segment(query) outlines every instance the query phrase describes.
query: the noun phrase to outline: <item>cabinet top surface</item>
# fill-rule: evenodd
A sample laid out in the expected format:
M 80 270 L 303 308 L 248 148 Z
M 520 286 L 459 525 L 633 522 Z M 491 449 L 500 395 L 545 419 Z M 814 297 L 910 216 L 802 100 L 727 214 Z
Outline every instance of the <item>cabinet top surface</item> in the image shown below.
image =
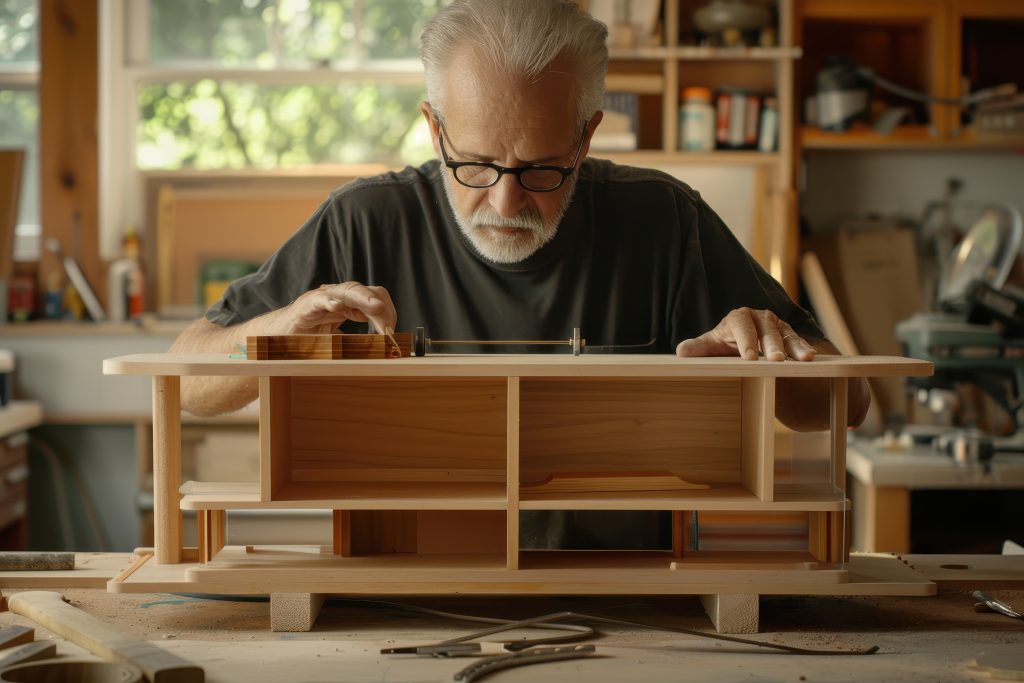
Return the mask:
M 574 357 L 568 354 L 476 355 L 444 355 L 384 360 L 310 360 L 258 361 L 230 357 L 226 354 L 164 354 L 127 355 L 104 360 L 103 373 L 111 375 L 214 376 L 342 376 L 365 377 L 498 377 L 513 376 L 536 377 L 848 377 L 927 376 L 932 374 L 932 364 L 921 360 L 888 356 L 819 356 L 811 362 L 788 361 L 782 362 L 748 361 L 737 358 L 681 358 L 668 354 L 651 355 L 597 354 Z

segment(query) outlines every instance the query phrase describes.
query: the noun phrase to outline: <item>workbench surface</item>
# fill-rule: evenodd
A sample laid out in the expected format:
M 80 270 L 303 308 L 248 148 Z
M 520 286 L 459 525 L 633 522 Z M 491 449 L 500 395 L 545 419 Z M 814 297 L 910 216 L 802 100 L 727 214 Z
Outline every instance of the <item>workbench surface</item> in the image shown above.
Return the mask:
M 1024 652 L 1024 623 L 991 613 L 974 613 L 970 593 L 948 593 L 926 598 L 872 597 L 763 597 L 761 601 L 761 633 L 749 638 L 813 648 L 858 648 L 878 644 L 879 654 L 851 657 L 787 655 L 683 635 L 629 628 L 604 627 L 605 637 L 596 642 L 600 659 L 550 663 L 500 672 L 487 679 L 500 683 L 555 681 L 559 683 L 634 680 L 646 683 L 695 681 L 975 681 L 991 679 L 968 668 L 979 654 Z M 379 655 L 381 647 L 430 643 L 484 628 L 480 625 L 459 623 L 367 604 L 328 602 L 312 632 L 305 633 L 272 633 L 265 602 L 226 602 L 166 594 L 111 595 L 100 589 L 73 589 L 64 591 L 74 606 L 205 667 L 208 683 L 279 681 L 367 682 L 376 681 L 444 682 L 473 660 Z M 443 610 L 506 618 L 522 618 L 563 610 L 593 613 L 624 619 L 711 631 L 711 627 L 696 597 L 647 598 L 623 597 L 543 599 L 518 597 L 514 599 L 454 597 L 408 601 Z M 1024 603 L 1024 591 L 989 591 L 1019 609 Z M 0 625 L 31 624 L 25 617 L 2 613 Z M 82 654 L 76 646 L 60 641 L 59 652 Z M 38 627 L 36 639 L 49 637 Z

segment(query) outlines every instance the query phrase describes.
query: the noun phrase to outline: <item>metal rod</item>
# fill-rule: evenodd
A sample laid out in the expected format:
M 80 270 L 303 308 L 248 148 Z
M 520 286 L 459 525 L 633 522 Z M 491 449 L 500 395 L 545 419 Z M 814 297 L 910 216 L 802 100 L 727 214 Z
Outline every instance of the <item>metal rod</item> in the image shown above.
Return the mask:
M 500 345 L 504 344 L 511 345 L 519 344 L 540 345 L 571 345 L 573 340 L 562 340 L 558 341 L 552 340 L 461 340 L 457 339 L 451 340 L 437 340 L 429 339 L 425 342 L 430 346 L 439 345 L 455 345 L 468 344 L 491 345 Z

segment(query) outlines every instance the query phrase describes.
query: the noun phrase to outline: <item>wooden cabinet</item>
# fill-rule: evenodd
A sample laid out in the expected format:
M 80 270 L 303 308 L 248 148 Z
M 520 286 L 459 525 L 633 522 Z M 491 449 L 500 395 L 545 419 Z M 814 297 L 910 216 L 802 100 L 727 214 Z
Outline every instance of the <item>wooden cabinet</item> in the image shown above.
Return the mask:
M 900 358 L 832 357 L 805 363 L 754 363 L 737 359 L 681 359 L 671 356 L 586 355 L 432 356 L 391 360 L 309 361 L 248 361 L 217 355 L 150 354 L 109 359 L 103 372 L 154 376 L 155 553 L 144 553 L 108 587 L 113 592 L 311 593 L 640 594 L 804 593 L 815 594 L 928 594 L 934 587 L 908 576 L 877 580 L 850 569 L 845 468 L 847 378 L 930 373 L 930 363 Z M 182 482 L 179 383 L 181 375 L 260 377 L 260 471 L 258 483 Z M 673 547 L 662 551 L 593 553 L 520 548 L 520 512 L 532 510 L 670 511 L 673 521 Z M 792 377 L 830 378 L 831 412 L 830 451 L 822 460 L 806 462 L 776 458 L 773 434 L 776 380 Z M 805 515 L 808 531 L 799 549 L 775 552 L 694 550 L 686 545 L 686 514 L 703 510 L 730 511 L 753 517 L 782 511 Z M 326 547 L 226 547 L 226 511 L 242 509 L 333 509 L 333 545 Z M 198 512 L 199 548 L 182 547 L 181 510 Z
M 629 92 L 638 94 L 638 151 L 625 153 L 591 153 L 620 163 L 666 169 L 695 165 L 753 168 L 757 176 L 755 234 L 747 247 L 756 259 L 793 294 L 796 290 L 796 201 L 793 189 L 793 88 L 794 66 L 802 51 L 793 40 L 794 0 L 777 0 L 774 7 L 776 44 L 768 47 L 706 47 L 693 44 L 692 13 L 708 3 L 704 0 L 665 0 L 662 4 L 660 45 L 625 48 L 612 47 L 606 84 L 609 92 Z M 779 141 L 776 151 L 718 150 L 707 152 L 680 151 L 679 136 L 680 89 L 690 86 L 704 86 L 715 92 L 728 86 L 774 97 L 778 104 Z
M 869 67 L 878 75 L 903 86 L 941 98 L 957 97 L 1009 81 L 1024 89 L 1024 70 L 1020 66 L 1024 53 L 1018 39 L 1024 29 L 1024 2 L 1013 0 L 797 0 L 796 39 L 805 51 L 798 70 L 796 91 L 798 108 L 816 92 L 816 77 L 829 55 L 844 54 L 856 65 Z M 803 149 L 899 149 L 1006 148 L 1024 144 L 1024 137 L 1015 140 L 979 137 L 971 130 L 956 107 L 938 103 L 924 104 L 874 88 L 873 93 L 875 115 L 885 108 L 897 106 L 909 108 L 911 120 L 900 124 L 891 133 L 881 134 L 864 123 L 844 132 L 828 132 L 808 124 L 802 116 L 797 144 Z

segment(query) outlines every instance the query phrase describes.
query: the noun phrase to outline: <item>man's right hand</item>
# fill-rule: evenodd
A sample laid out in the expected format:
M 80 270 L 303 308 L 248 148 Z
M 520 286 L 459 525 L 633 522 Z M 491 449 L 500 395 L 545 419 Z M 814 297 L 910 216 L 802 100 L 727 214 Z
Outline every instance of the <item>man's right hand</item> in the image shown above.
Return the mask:
M 362 322 L 369 321 L 378 332 L 382 333 L 387 329 L 394 330 L 397 322 L 397 311 L 386 288 L 378 286 L 369 286 L 350 281 L 338 284 L 325 284 L 317 289 L 306 292 L 288 306 L 281 310 L 274 326 L 281 328 L 280 334 L 307 333 L 330 333 L 347 320 Z

